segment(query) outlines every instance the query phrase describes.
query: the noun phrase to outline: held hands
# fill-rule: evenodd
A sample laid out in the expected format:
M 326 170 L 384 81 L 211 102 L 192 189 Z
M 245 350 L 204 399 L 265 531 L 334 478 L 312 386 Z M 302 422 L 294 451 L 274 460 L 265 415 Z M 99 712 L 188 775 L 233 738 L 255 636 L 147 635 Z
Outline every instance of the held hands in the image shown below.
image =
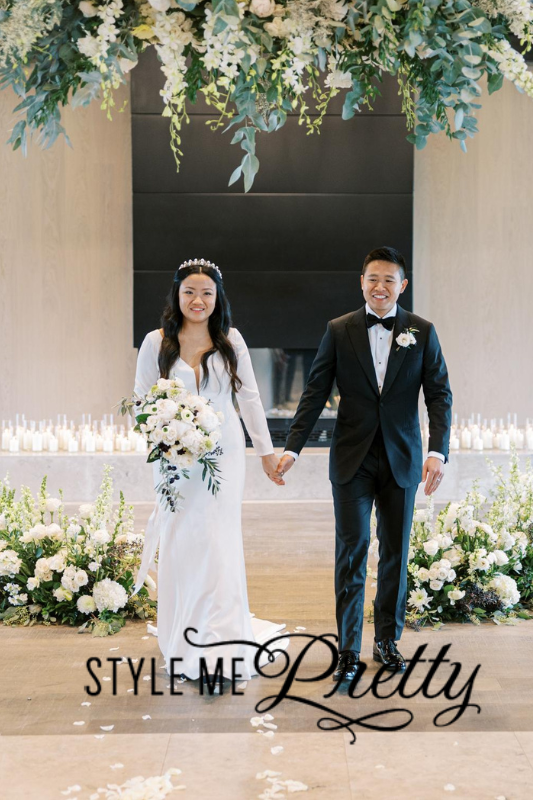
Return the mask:
M 276 471 L 276 475 L 278 479 L 278 485 L 285 485 L 285 481 L 283 479 L 284 474 L 291 469 L 295 462 L 295 460 L 292 456 L 288 455 L 283 455 L 279 461 L 277 465 Z
M 269 479 L 278 485 L 284 485 L 284 482 L 278 472 L 278 457 L 274 453 L 261 457 L 263 469 Z
M 424 492 L 426 496 L 433 494 L 439 486 L 444 476 L 444 463 L 439 458 L 433 457 L 428 457 L 423 466 L 422 482 L 425 482 Z

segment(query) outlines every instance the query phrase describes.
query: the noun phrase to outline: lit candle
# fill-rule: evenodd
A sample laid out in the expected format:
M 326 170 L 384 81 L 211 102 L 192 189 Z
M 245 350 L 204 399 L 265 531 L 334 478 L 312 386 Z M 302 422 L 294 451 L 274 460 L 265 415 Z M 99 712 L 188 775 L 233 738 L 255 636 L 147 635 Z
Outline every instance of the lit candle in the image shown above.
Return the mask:
M 103 449 L 103 438 L 101 434 L 97 433 L 96 436 L 96 450 L 98 451 L 102 451 Z
M 12 437 L 9 444 L 9 451 L 13 453 L 18 453 L 19 451 L 19 442 L 18 437 Z
M 473 449 L 477 451 L 482 451 L 483 449 L 483 439 L 478 436 L 473 442 Z
M 500 434 L 500 436 L 499 449 L 504 450 L 509 450 L 510 448 L 510 440 L 508 432 L 504 431 Z
M 111 438 L 107 437 L 103 439 L 103 451 L 106 452 L 113 452 L 113 441 Z
M 30 450 L 32 449 L 33 437 L 33 432 L 30 430 L 26 430 L 24 431 L 23 440 L 23 449 L 26 450 Z
M 526 433 L 526 443 L 527 449 L 533 451 L 533 428 L 529 428 Z
M 523 449 L 525 444 L 525 436 L 523 431 L 522 430 L 518 430 L 516 435 L 516 439 L 515 444 L 518 449 Z
M 37 431 L 33 434 L 32 449 L 35 452 L 41 452 L 43 449 L 43 435 Z
M 452 436 L 450 442 L 450 449 L 455 450 L 459 450 L 460 446 L 460 440 L 458 436 Z
M 9 450 L 10 441 L 12 437 L 12 430 L 9 428 L 5 428 L 2 434 L 2 450 Z
M 146 440 L 143 436 L 139 436 L 136 443 L 136 452 L 141 453 L 146 453 L 147 449 L 147 444 Z
M 121 452 L 127 452 L 131 450 L 131 444 L 128 438 L 126 437 L 121 437 L 121 439 L 120 448 Z
M 79 451 L 79 447 L 77 439 L 75 437 L 71 436 L 68 443 L 68 452 L 71 453 L 75 453 Z
M 90 432 L 86 434 L 85 441 L 85 448 L 86 452 L 95 452 L 96 448 L 95 436 Z
M 472 434 L 468 428 L 464 428 L 461 434 L 461 447 L 464 449 L 471 449 L 472 443 Z
M 54 435 L 50 435 L 48 442 L 48 449 L 50 453 L 57 453 L 59 448 L 59 441 Z
M 483 444 L 485 449 L 493 449 L 493 435 L 491 429 L 487 429 L 483 431 L 482 436 Z

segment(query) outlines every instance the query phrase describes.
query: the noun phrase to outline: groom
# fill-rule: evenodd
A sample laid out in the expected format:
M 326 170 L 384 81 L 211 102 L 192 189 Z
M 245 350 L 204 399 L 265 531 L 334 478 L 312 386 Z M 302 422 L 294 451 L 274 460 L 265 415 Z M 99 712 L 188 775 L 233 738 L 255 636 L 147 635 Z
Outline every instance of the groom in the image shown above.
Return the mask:
M 407 285 L 404 257 L 394 248 L 382 247 L 371 252 L 364 261 L 361 278 L 365 307 L 329 322 L 288 435 L 286 448 L 277 468 L 280 479 L 292 467 L 322 411 L 336 379 L 340 397 L 337 420 L 331 441 L 330 468 L 336 523 L 335 585 L 339 659 L 333 680 L 352 680 L 358 672 L 362 635 L 367 557 L 372 505 L 376 503 L 379 550 L 377 589 L 374 609 L 375 631 L 373 658 L 392 671 L 405 669 L 405 662 L 394 642 L 401 636 L 405 618 L 409 540 L 416 492 L 420 480 L 425 482 L 425 495 L 431 495 L 441 483 L 449 448 L 452 398 L 446 366 L 434 325 L 396 304 Z M 418 409 L 420 387 L 423 391 L 429 417 L 429 453 L 423 464 Z

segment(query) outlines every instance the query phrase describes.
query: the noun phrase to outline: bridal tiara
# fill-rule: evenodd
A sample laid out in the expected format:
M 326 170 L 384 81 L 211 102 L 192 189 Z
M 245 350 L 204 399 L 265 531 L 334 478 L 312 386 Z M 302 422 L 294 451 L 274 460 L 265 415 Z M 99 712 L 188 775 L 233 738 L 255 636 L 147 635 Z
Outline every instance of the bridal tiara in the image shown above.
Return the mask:
M 182 263 L 179 267 L 175 274 L 174 281 L 179 280 L 178 274 L 181 269 L 195 266 L 208 267 L 216 271 L 222 281 L 222 274 L 218 266 L 211 262 L 207 260 L 203 259 L 191 259 Z

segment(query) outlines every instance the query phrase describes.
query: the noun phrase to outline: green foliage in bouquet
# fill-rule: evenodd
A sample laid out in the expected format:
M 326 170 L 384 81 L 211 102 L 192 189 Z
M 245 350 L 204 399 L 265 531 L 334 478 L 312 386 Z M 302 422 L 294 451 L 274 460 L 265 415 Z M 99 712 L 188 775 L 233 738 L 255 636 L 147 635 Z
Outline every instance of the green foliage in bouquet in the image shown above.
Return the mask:
M 110 475 L 111 467 L 106 466 L 100 492 L 94 503 L 81 505 L 78 514 L 70 518 L 64 513 L 62 495 L 54 499 L 47 494 L 45 476 L 36 500 L 25 486 L 18 501 L 6 478 L 0 485 L 0 618 L 5 625 L 61 624 L 78 625 L 80 632 L 89 631 L 96 637 L 115 633 L 124 625 L 128 617 L 151 618 L 155 617 L 155 602 L 150 600 L 146 586 L 132 597 L 133 575 L 140 563 L 143 535 L 134 533 L 133 506 L 126 506 L 122 491 L 117 509 L 113 511 L 113 482 Z
M 170 144 L 178 164 L 182 155 L 180 131 L 187 118 L 186 101 L 195 102 L 200 92 L 215 114 L 208 124 L 215 130 L 237 126 L 232 142 L 245 152 L 230 179 L 230 184 L 243 177 L 245 190 L 249 190 L 260 165 L 256 153 L 256 133 L 276 131 L 284 125 L 289 114 L 296 113 L 309 134 L 318 130 L 331 98 L 344 91 L 343 119 L 349 119 L 364 106 L 371 109 L 384 74 L 396 76 L 412 143 L 423 149 L 430 134 L 444 131 L 466 151 L 466 140 L 476 133 L 482 79 L 487 78 L 489 94 L 499 89 L 505 77 L 533 97 L 533 79 L 521 54 L 511 44 L 513 34 L 529 50 L 533 36 L 533 7 L 530 0 L 378 0 L 368 3 L 357 0 L 179 0 L 0 0 L 0 88 L 11 86 L 21 99 L 16 111 L 21 115 L 9 140 L 13 147 L 26 149 L 28 133 L 38 132 L 41 144 L 48 148 L 64 130 L 60 122 L 60 108 L 68 103 L 86 105 L 98 97 L 108 114 L 113 106 L 113 92 L 136 64 L 140 52 L 154 46 L 166 77 L 162 95 L 170 125 Z

